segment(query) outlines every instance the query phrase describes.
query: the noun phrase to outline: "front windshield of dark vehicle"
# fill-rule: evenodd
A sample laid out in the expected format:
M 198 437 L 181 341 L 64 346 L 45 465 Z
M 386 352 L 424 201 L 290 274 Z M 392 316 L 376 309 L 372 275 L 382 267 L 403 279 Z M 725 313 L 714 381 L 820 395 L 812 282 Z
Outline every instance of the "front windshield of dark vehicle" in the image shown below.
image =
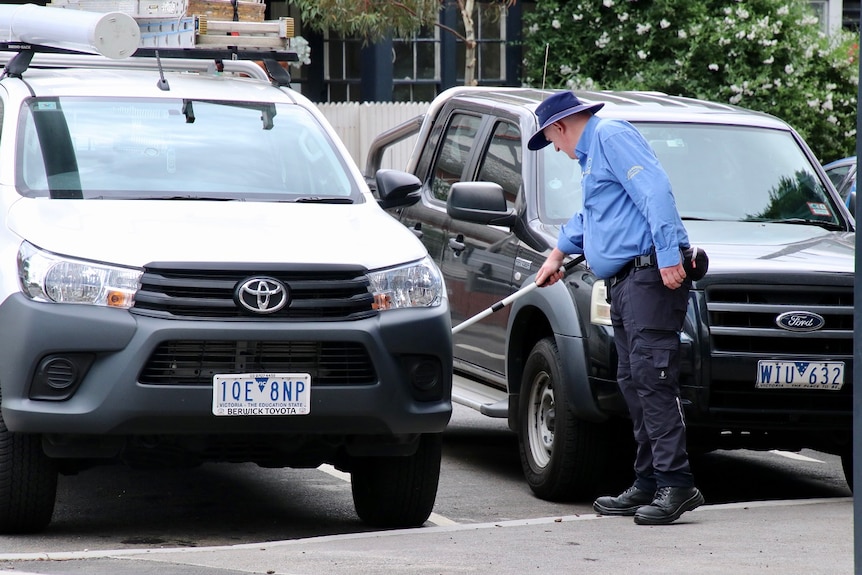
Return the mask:
M 786 222 L 836 227 L 841 225 L 837 206 L 817 176 L 815 169 L 791 134 L 783 131 L 748 127 L 707 124 L 637 123 L 637 127 L 651 145 L 669 176 L 678 209 L 683 219 L 727 221 Z M 540 203 L 543 221 L 555 224 L 564 222 L 582 207 L 581 173 L 579 164 L 548 145 L 540 155 Z
M 299 106 L 282 104 L 173 99 L 95 98 L 68 98 L 31 98 L 21 110 L 18 129 L 17 186 L 20 193 L 30 197 L 101 199 L 213 199 L 259 201 L 361 201 L 361 195 L 343 158 L 313 115 Z

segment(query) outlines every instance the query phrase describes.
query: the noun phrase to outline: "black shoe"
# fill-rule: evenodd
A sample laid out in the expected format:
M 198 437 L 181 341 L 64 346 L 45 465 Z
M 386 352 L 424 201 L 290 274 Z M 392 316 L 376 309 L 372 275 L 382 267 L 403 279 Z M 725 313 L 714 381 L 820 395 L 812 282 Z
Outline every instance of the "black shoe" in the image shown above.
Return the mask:
M 596 499 L 593 505 L 594 510 L 598 513 L 604 515 L 609 515 L 628 516 L 635 515 L 639 508 L 652 502 L 654 498 L 654 492 L 643 490 L 633 486 L 618 496 L 603 496 Z
M 660 525 L 669 524 L 678 519 L 684 512 L 692 510 L 703 504 L 705 500 L 700 491 L 695 487 L 663 487 L 658 490 L 654 500 L 651 504 L 640 507 L 634 515 L 634 523 L 641 525 Z

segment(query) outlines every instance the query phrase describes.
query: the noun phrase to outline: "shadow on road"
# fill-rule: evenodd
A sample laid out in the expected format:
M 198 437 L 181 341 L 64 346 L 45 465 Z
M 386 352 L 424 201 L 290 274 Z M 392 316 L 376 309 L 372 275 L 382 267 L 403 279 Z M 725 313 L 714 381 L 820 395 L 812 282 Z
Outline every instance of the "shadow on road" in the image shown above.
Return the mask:
M 349 483 L 316 470 L 263 469 L 251 464 L 207 464 L 184 470 L 131 470 L 121 466 L 97 467 L 73 476 L 61 477 L 57 503 L 53 521 L 42 537 L 48 539 L 93 538 L 97 547 L 149 546 L 191 546 L 218 545 L 368 531 L 354 513 Z

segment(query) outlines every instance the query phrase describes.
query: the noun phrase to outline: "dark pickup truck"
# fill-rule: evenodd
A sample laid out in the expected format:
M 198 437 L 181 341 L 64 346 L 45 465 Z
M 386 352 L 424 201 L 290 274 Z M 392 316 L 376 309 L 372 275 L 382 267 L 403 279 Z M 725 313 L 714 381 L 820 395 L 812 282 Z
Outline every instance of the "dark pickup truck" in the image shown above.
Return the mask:
M 601 116 L 628 119 L 645 135 L 669 174 L 677 204 L 693 244 L 705 249 L 710 257 L 710 273 L 694 284 L 681 340 L 683 359 L 681 385 L 691 453 L 723 449 L 812 449 L 841 455 L 848 483 L 852 477 L 852 383 L 855 223 L 808 146 L 788 124 L 772 116 L 727 105 L 651 93 L 617 92 L 577 92 L 583 102 L 605 101 Z M 555 243 L 559 228 L 581 205 L 580 167 L 551 146 L 536 153 L 527 149 L 527 138 L 537 129 L 536 106 L 550 92 L 516 88 L 452 88 L 434 100 L 424 116 L 380 135 L 369 154 L 365 175 L 374 174 L 386 147 L 418 132 L 417 144 L 406 169 L 424 184 L 411 205 L 389 207 L 389 212 L 420 237 L 444 274 L 455 326 L 528 284 Z M 633 445 L 615 375 L 617 361 L 604 282 L 591 272 L 587 261 L 569 272 L 564 282 L 530 292 L 502 310 L 458 332 L 454 337 L 455 379 L 453 399 L 492 417 L 504 417 L 518 437 L 524 475 L 537 497 L 553 500 L 589 497 L 606 488 L 611 464 Z

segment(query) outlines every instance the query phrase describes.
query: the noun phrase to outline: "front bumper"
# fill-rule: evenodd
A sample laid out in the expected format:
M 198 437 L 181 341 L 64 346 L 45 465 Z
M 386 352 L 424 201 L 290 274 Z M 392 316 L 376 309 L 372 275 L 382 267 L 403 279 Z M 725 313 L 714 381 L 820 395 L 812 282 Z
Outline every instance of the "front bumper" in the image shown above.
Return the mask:
M 292 434 L 345 436 L 356 435 L 403 436 L 444 431 L 451 415 L 452 351 L 450 313 L 447 303 L 438 307 L 395 310 L 357 321 L 304 321 L 282 322 L 189 320 L 158 319 L 113 309 L 86 306 L 36 303 L 16 293 L 0 306 L 0 384 L 3 420 L 11 432 L 82 435 L 205 434 Z M 182 385 L 170 381 L 160 385 L 144 384 L 139 380 L 143 369 L 160 343 L 179 340 L 302 342 L 353 342 L 364 347 L 373 366 L 374 381 L 317 386 L 312 379 L 311 411 L 309 415 L 287 416 L 218 417 L 212 414 L 212 385 Z M 93 359 L 71 396 L 62 400 L 33 399 L 34 377 L 44 357 L 80 353 Z M 411 385 L 411 369 L 418 357 L 439 366 L 439 381 L 433 393 L 419 392 Z

